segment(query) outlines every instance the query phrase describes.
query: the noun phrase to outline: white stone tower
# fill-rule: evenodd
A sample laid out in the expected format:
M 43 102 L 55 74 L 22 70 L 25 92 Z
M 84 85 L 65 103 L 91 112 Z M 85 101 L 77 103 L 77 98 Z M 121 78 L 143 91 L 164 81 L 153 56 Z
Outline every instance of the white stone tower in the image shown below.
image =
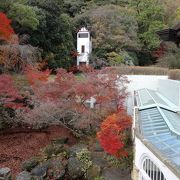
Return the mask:
M 88 65 L 89 63 L 89 55 L 92 51 L 92 44 L 90 32 L 84 27 L 82 27 L 77 34 L 77 51 L 79 54 L 77 57 L 77 66 L 84 64 L 84 65 Z

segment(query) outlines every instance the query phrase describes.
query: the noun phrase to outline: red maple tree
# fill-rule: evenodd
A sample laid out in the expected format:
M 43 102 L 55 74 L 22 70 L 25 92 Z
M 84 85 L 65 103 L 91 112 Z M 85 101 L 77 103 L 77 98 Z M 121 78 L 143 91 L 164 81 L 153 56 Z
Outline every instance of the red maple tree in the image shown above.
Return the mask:
M 14 85 L 12 77 L 10 75 L 2 74 L 4 75 L 0 75 L 0 105 L 2 105 L 6 107 L 14 109 L 18 109 L 23 107 L 23 104 L 17 101 L 18 100 L 22 100 L 23 98 L 20 94 L 16 87 Z
M 127 156 L 128 155 L 125 149 L 124 150 L 125 143 L 124 143 L 127 137 L 125 131 L 131 127 L 131 119 L 124 110 L 121 110 L 109 116 L 105 119 L 101 125 L 101 129 L 97 134 L 97 136 L 99 140 L 101 145 L 107 153 L 108 153 L 117 157 Z
M 104 69 L 99 71 L 93 70 L 91 67 L 88 71 L 87 67 L 85 71 L 79 78 L 72 73 L 68 73 L 65 69 L 58 69 L 55 78 L 49 81 L 47 81 L 49 75 L 49 71 L 47 70 L 48 73 L 35 70 L 30 69 L 26 71 L 26 76 L 30 82 L 33 93 L 31 97 L 34 108 L 32 111 L 24 115 L 24 119 L 27 119 L 28 123 L 32 119 L 34 119 L 33 122 L 38 122 L 40 118 L 39 114 L 43 115 L 42 116 L 42 121 L 47 122 L 54 117 L 59 121 L 61 121 L 69 127 L 72 127 L 77 129 L 86 128 L 88 129 L 99 125 L 103 118 L 113 112 L 117 111 L 118 108 L 121 107 L 127 94 L 126 94 L 124 85 L 127 83 L 127 79 L 123 76 L 119 76 L 114 72 L 108 70 L 110 69 Z M 88 101 L 92 98 L 96 99 L 95 100 L 94 108 L 89 108 Z M 118 89 L 117 81 L 121 82 L 123 88 Z M 37 113 L 39 112 L 45 112 L 48 117 L 44 119 L 43 113 Z M 49 112 L 48 106 L 52 106 L 54 109 Z M 45 73 L 45 76 L 42 74 Z
M 30 85 L 34 85 L 36 82 L 36 84 L 39 83 L 41 84 L 43 82 L 47 82 L 51 72 L 49 69 L 42 71 L 39 70 L 39 66 L 38 65 L 36 66 L 32 66 L 28 65 L 30 66 L 26 66 L 25 70 L 25 74 L 28 81 Z
M 11 20 L 7 18 L 7 17 L 4 13 L 0 12 L 0 39 L 3 40 L 9 41 L 11 38 L 13 34 L 14 36 L 14 31 L 12 27 L 11 26 Z

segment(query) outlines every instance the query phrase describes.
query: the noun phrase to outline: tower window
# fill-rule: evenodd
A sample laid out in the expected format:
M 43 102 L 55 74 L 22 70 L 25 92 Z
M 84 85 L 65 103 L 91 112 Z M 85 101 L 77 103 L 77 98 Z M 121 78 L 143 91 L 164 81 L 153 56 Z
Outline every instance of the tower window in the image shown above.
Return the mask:
M 81 47 L 81 53 L 85 53 L 85 46 L 83 44 Z
M 88 38 L 88 33 L 79 33 L 79 38 Z

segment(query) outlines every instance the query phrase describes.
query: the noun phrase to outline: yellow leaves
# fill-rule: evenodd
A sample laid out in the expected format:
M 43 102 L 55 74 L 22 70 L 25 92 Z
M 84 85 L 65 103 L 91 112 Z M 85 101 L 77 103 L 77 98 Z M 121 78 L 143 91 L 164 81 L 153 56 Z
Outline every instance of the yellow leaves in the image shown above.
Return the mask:
M 176 19 L 180 20 L 180 7 L 178 7 L 176 11 Z

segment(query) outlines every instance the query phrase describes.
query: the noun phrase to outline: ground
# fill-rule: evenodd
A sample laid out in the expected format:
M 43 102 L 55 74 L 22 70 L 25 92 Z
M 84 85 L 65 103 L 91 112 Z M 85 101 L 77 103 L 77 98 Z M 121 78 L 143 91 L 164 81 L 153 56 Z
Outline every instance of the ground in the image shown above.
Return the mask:
M 0 167 L 9 167 L 14 175 L 22 171 L 21 166 L 21 165 L 23 161 L 27 160 L 32 157 L 35 156 L 39 155 L 41 153 L 41 149 L 46 146 L 54 139 L 66 137 L 70 138 L 69 139 L 68 144 L 71 146 L 77 142 L 76 138 L 67 130 L 62 127 L 56 126 L 52 126 L 45 130 L 48 132 L 43 132 L 19 133 L 10 133 L 2 135 L 0 135 L 0 145 L 1 143 L 0 150 Z M 15 130 L 16 131 L 23 131 L 20 128 Z M 13 130 L 9 131 L 13 132 Z

